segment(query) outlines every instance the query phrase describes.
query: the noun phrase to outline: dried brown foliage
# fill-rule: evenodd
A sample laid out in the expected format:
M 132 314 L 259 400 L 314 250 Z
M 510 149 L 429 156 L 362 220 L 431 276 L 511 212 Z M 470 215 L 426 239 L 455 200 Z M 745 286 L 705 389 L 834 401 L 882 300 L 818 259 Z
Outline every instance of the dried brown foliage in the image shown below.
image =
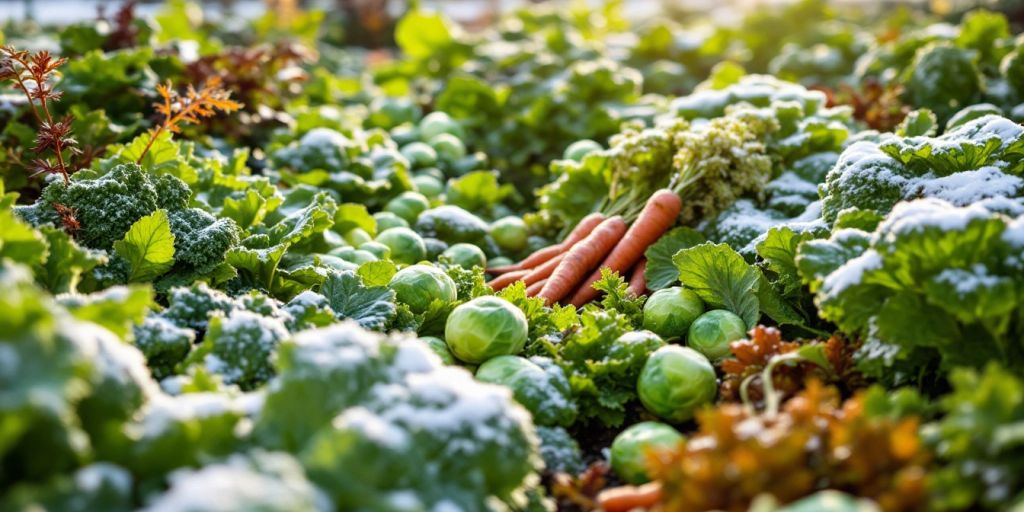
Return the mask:
M 873 499 L 886 511 L 912 511 L 925 509 L 925 476 L 931 457 L 918 435 L 919 422 L 916 418 L 896 419 L 866 415 L 864 406 L 865 394 L 859 394 L 841 404 L 837 390 L 811 380 L 806 388 L 787 402 L 780 413 L 774 415 L 753 413 L 738 404 L 726 404 L 698 413 L 699 431 L 677 449 L 659 453 L 652 457 L 652 473 L 662 486 L 661 510 L 680 511 L 717 510 L 746 511 L 756 496 L 767 493 L 785 504 L 823 489 L 834 489 Z
M 160 125 L 150 131 L 150 138 L 145 148 L 136 162 L 141 163 L 149 149 L 163 132 L 179 133 L 183 124 L 199 124 L 203 119 L 213 117 L 218 110 L 227 113 L 235 111 L 241 108 L 242 104 L 230 99 L 230 93 L 222 88 L 220 78 L 214 77 L 207 81 L 203 87 L 197 90 L 190 84 L 185 94 L 181 95 L 174 89 L 169 81 L 165 84 L 157 85 L 157 91 L 162 100 L 154 104 L 158 113 L 163 119 Z
M 791 397 L 803 388 L 808 380 L 814 379 L 837 386 L 847 394 L 867 384 L 862 374 L 856 370 L 852 357 L 857 346 L 837 334 L 825 341 L 810 341 L 806 342 L 784 341 L 780 332 L 777 328 L 760 325 L 748 332 L 749 339 L 736 341 L 729 345 L 734 357 L 722 361 L 721 368 L 724 373 L 720 387 L 720 397 L 722 401 L 737 402 L 741 400 L 741 388 L 744 380 L 752 379 L 748 386 L 748 398 L 754 406 L 762 406 L 764 397 L 761 373 L 776 356 L 793 353 L 805 346 L 820 346 L 828 365 L 827 369 L 811 361 L 794 362 L 776 366 L 772 373 L 772 379 L 775 391 L 783 399 Z
M 824 87 L 812 87 L 825 93 L 827 98 L 826 106 L 847 105 L 853 108 L 853 118 L 863 122 L 873 129 L 885 132 L 891 131 L 900 124 L 911 109 L 901 101 L 900 97 L 904 91 L 900 85 L 885 85 L 873 80 L 869 80 L 855 88 L 848 85 L 843 85 L 836 89 Z
M 63 58 L 57 58 L 45 50 L 34 53 L 17 49 L 11 46 L 2 46 L 0 50 L 0 80 L 10 81 L 26 96 L 30 110 L 37 123 L 37 133 L 34 150 L 38 154 L 31 164 L 36 174 L 47 173 L 61 175 L 65 183 L 69 183 L 70 175 L 76 170 L 71 163 L 66 160 L 65 155 L 74 156 L 80 153 L 77 147 L 77 142 L 71 135 L 71 116 L 55 121 L 50 111 L 50 104 L 59 100 L 62 94 L 52 86 L 59 69 L 67 60 Z M 54 157 L 53 161 L 42 155 L 50 150 Z

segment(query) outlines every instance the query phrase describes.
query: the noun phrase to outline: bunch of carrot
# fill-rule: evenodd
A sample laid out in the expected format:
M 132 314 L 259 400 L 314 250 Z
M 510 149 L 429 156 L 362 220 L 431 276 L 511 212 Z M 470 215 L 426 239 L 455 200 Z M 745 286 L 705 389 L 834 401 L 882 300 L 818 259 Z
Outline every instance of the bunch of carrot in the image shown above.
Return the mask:
M 529 296 L 543 298 L 548 306 L 560 301 L 579 307 L 597 298 L 599 293 L 592 285 L 601 278 L 601 268 L 607 268 L 625 276 L 632 270 L 628 290 L 638 296 L 646 292 L 644 251 L 674 225 L 682 207 L 682 201 L 676 193 L 665 188 L 654 193 L 648 200 L 634 223 L 629 228 L 621 216 L 604 217 L 600 212 L 589 215 L 581 220 L 563 242 L 538 250 L 517 264 L 488 269 L 488 273 L 499 276 L 488 283 L 494 290 L 500 290 L 517 281 L 524 281 Z

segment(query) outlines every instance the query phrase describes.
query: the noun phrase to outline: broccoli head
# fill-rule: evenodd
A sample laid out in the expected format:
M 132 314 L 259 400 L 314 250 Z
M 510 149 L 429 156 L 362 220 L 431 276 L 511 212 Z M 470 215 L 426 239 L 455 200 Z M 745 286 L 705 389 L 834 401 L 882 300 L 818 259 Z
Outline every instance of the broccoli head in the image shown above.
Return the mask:
M 234 310 L 226 316 L 218 314 L 211 317 L 204 339 L 195 352 L 189 356 L 189 361 L 202 361 L 209 373 L 220 375 L 226 384 L 236 384 L 243 389 L 251 389 L 263 383 L 273 375 L 271 360 L 279 342 L 289 335 L 282 321 L 271 317 L 267 317 L 245 310 Z
M 141 324 L 134 326 L 134 343 L 144 354 L 154 378 L 161 379 L 174 373 L 174 367 L 186 358 L 195 340 L 195 333 L 192 329 L 179 327 L 165 318 L 155 315 L 150 315 Z
M 189 287 L 172 288 L 168 294 L 169 307 L 163 312 L 163 316 L 179 327 L 202 331 L 206 329 L 210 313 L 215 311 L 228 312 L 233 311 L 236 307 L 235 301 L 223 292 L 211 288 L 204 282 L 198 282 Z
M 330 500 L 307 479 L 300 464 L 290 454 L 255 450 L 249 453 L 233 455 L 223 461 L 207 465 L 198 469 L 181 469 L 169 475 L 170 487 L 167 492 L 155 498 L 145 510 L 149 512 L 173 512 L 185 510 L 193 512 L 214 512 L 222 510 L 224 506 L 239 510 L 327 512 L 335 509 L 331 505 Z M 211 500 L 210 496 L 216 496 L 217 500 Z
M 311 479 L 331 495 L 339 509 L 393 509 L 398 502 L 410 509 L 431 509 L 447 501 L 464 510 L 478 510 L 493 500 L 512 503 L 540 466 L 536 435 L 528 412 L 516 403 L 507 389 L 477 382 L 463 369 L 445 366 L 426 344 L 396 335 L 390 337 L 364 330 L 350 320 L 324 328 L 306 331 L 281 344 L 278 353 L 279 376 L 270 387 L 263 408 L 256 422 L 256 439 L 297 452 Z
M 237 224 L 230 218 L 217 218 L 202 210 L 195 208 L 185 208 L 169 213 L 169 220 L 171 229 L 175 237 L 175 259 L 178 264 L 187 264 L 199 273 L 208 273 L 225 260 L 225 253 L 239 241 Z
M 175 177 L 168 175 L 153 176 L 134 163 L 115 166 L 109 173 L 92 179 L 75 179 L 66 185 L 60 181 L 53 181 L 43 190 L 41 198 L 33 205 L 16 208 L 17 212 L 26 220 L 37 226 L 48 223 L 60 226 L 60 219 L 54 205 L 61 205 L 72 210 L 81 227 L 75 234 L 77 240 L 87 247 L 109 250 L 115 241 L 120 240 L 136 221 L 158 209 L 176 210 L 186 208 L 191 191 L 187 184 Z

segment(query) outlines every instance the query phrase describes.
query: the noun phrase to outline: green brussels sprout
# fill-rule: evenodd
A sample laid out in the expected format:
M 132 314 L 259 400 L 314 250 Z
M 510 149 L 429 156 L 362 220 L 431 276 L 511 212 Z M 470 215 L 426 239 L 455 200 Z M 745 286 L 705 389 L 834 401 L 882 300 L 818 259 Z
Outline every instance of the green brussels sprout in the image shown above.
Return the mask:
M 858 498 L 837 490 L 823 490 L 781 507 L 770 509 L 775 512 L 881 512 L 881 508 L 873 500 L 866 498 Z
M 462 140 L 455 136 L 449 133 L 442 133 L 428 140 L 428 144 L 434 149 L 440 158 L 450 161 L 458 160 L 465 157 L 467 152 L 466 148 Z
M 503 256 L 499 256 L 490 259 L 489 263 L 489 267 L 498 267 L 511 265 L 517 263 L 510 258 Z
M 564 371 L 550 359 L 541 357 L 529 359 L 513 355 L 500 355 L 484 361 L 476 370 L 476 377 L 479 381 L 506 386 L 511 389 L 516 400 L 530 411 L 536 425 L 567 426 L 574 422 L 577 414 L 576 404 L 571 400 L 571 389 Z
M 528 325 L 524 313 L 512 303 L 495 296 L 483 296 L 457 306 L 448 317 L 445 328 L 445 338 L 450 350 L 461 361 L 478 364 L 496 356 L 518 354 L 524 347 L 527 339 Z
M 638 353 L 648 354 L 667 344 L 663 339 L 651 331 L 643 330 L 641 331 L 629 331 L 619 336 L 608 350 L 606 360 L 628 361 Z
M 434 261 L 449 248 L 448 244 L 441 240 L 434 238 L 426 237 L 424 241 L 426 249 L 426 260 Z
M 451 259 L 453 263 L 467 269 L 472 269 L 475 265 L 486 269 L 486 257 L 483 251 L 478 247 L 472 244 L 462 243 L 458 243 L 447 248 L 441 255 Z
M 377 261 L 378 259 L 373 253 L 351 247 L 343 247 L 331 251 L 329 254 L 358 265 L 373 261 Z
M 332 254 L 321 254 L 317 256 L 320 260 L 320 264 L 326 267 L 340 271 L 346 271 L 348 270 L 355 271 L 359 266 Z M 346 248 L 338 248 L 342 250 Z
M 420 116 L 420 109 L 411 99 L 404 97 L 377 96 L 373 100 L 369 106 L 370 113 L 367 119 L 369 126 L 389 130 L 402 124 L 416 122 Z
M 635 424 L 622 431 L 614 440 L 611 447 L 610 460 L 611 465 L 616 474 L 628 483 L 636 485 L 650 481 L 650 477 L 647 471 L 649 451 L 660 449 L 669 449 L 677 446 L 686 438 L 674 428 L 664 423 L 650 421 Z
M 327 230 L 322 233 L 324 243 L 326 247 L 332 248 L 336 248 L 348 245 L 348 242 L 343 238 L 341 234 L 331 230 Z
M 401 194 L 389 201 L 385 206 L 384 211 L 390 212 L 405 220 L 410 225 L 415 223 L 420 214 L 430 207 L 429 201 L 424 195 L 417 192 L 408 191 Z
M 379 260 L 390 259 L 391 249 L 386 245 L 376 241 L 371 241 L 360 245 L 358 249 L 372 254 Z
M 408 228 L 397 227 L 386 230 L 378 235 L 376 241 L 388 247 L 391 252 L 391 259 L 397 263 L 408 264 L 413 264 L 425 259 L 427 255 L 426 247 L 422 238 L 416 233 Z
M 451 205 L 444 205 L 425 211 L 420 215 L 415 224 L 415 229 L 425 236 L 437 238 L 449 244 L 464 242 L 480 246 L 488 240 L 488 225 L 477 216 L 457 206 Z
M 421 142 L 413 142 L 406 145 L 400 149 L 401 154 L 408 160 L 412 168 L 420 168 L 433 166 L 437 164 L 438 156 L 436 151 L 428 144 Z
M 414 177 L 421 177 L 425 176 L 434 178 L 439 182 L 443 184 L 446 180 L 446 176 L 444 172 L 440 169 L 436 167 L 430 167 L 422 169 L 416 171 Z
M 397 272 L 392 278 L 388 285 L 395 292 L 397 300 L 407 305 L 413 313 L 423 313 L 435 299 L 447 303 L 455 302 L 457 298 L 457 290 L 455 282 L 442 270 L 431 265 L 423 264 L 416 264 L 405 268 Z
M 679 338 L 686 334 L 690 325 L 704 310 L 703 302 L 695 292 L 681 287 L 669 287 L 654 292 L 645 303 L 643 311 L 643 327 L 666 339 Z
M 439 135 L 445 133 L 451 134 L 460 139 L 464 139 L 464 133 L 461 125 L 446 113 L 442 112 L 432 112 L 421 119 L 419 126 L 419 130 L 422 140 L 432 140 Z
M 717 309 L 706 312 L 693 321 L 689 328 L 687 338 L 687 345 L 699 352 L 714 362 L 730 356 L 731 352 L 729 346 L 731 342 L 745 338 L 746 326 L 743 320 L 735 314 L 726 310 Z
M 429 198 L 435 198 L 440 196 L 444 192 L 445 187 L 441 180 L 429 175 L 421 175 L 413 178 L 412 180 L 416 190 L 420 193 Z
M 583 139 L 570 144 L 564 151 L 563 156 L 564 159 L 573 160 L 578 162 L 582 161 L 584 157 L 590 153 L 597 151 L 601 151 L 603 149 L 601 145 L 593 140 Z
M 458 363 L 450 351 L 445 341 L 437 337 L 431 336 L 424 336 L 419 339 L 427 344 L 431 351 L 438 355 L 444 364 L 449 365 L 454 365 Z
M 404 219 L 393 212 L 389 211 L 379 211 L 381 212 L 374 213 L 373 216 L 377 224 L 378 232 L 382 232 L 388 229 L 399 227 L 409 228 L 410 224 Z
M 528 230 L 526 225 L 522 218 L 514 216 L 508 216 L 495 221 L 490 227 L 490 233 L 500 248 L 514 253 L 521 251 L 526 248 L 528 240 Z
M 713 367 L 706 357 L 691 348 L 674 345 L 667 345 L 656 350 L 648 359 L 641 371 L 637 384 L 637 391 L 642 404 L 652 413 L 668 421 L 681 422 L 691 419 L 698 408 L 714 399 L 717 389 L 716 375 Z
M 390 131 L 391 138 L 400 148 L 408 144 L 419 140 L 419 130 L 415 125 L 409 124 L 403 124 L 398 126 L 397 126 Z
M 373 241 L 373 237 L 367 232 L 361 228 L 356 227 L 350 230 L 343 235 L 346 242 L 352 246 L 357 246 L 369 241 Z

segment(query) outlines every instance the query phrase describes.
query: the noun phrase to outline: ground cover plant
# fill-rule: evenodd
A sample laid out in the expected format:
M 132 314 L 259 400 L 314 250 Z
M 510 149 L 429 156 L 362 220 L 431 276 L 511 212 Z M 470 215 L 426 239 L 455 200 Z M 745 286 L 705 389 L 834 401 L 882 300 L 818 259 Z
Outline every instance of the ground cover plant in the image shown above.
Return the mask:
M 413 4 L 399 19 L 345 18 L 311 9 L 277 10 L 255 19 L 203 21 L 191 3 L 173 0 L 146 18 L 128 1 L 113 17 L 55 26 L 6 21 L 0 38 L 0 510 L 587 511 L 1021 510 L 1024 504 L 1024 55 L 1013 16 L 990 10 L 853 12 L 815 0 L 733 15 L 734 24 L 669 9 L 654 19 L 629 19 L 625 4 L 534 6 L 467 26 Z

